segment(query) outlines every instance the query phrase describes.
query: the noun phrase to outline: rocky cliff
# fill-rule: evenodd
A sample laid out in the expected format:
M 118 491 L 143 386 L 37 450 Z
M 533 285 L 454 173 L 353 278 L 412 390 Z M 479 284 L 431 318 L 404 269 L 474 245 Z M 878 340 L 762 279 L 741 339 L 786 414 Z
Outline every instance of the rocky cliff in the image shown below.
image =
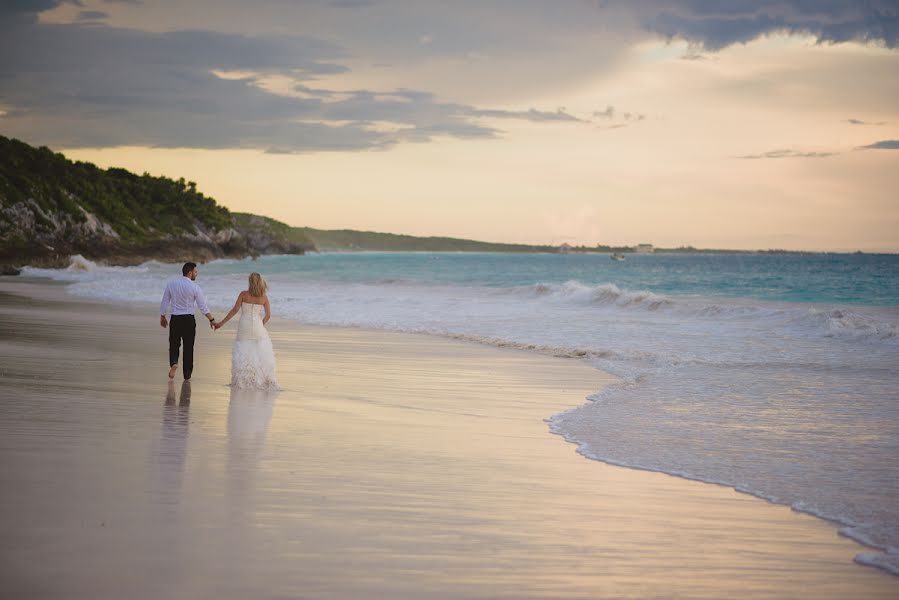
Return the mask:
M 140 176 L 122 169 L 101 169 L 89 163 L 71 161 L 47 148 L 35 148 L 20 141 L 0 136 L 0 263 L 6 272 L 21 265 L 66 266 L 70 255 L 78 254 L 110 264 L 136 264 L 147 260 L 174 261 L 191 260 L 202 262 L 217 258 L 267 254 L 301 254 L 315 247 L 309 240 L 285 224 L 265 217 L 231 212 L 197 191 L 195 183 L 144 174 Z

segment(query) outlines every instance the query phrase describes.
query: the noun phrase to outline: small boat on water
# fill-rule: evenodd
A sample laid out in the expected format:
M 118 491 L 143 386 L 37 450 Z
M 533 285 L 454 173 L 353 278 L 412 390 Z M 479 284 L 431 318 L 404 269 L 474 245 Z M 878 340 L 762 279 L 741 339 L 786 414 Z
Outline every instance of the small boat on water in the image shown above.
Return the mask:
M 613 253 L 610 258 L 613 260 L 617 261 L 621 261 L 625 260 L 625 256 L 623 254 L 617 253 Z

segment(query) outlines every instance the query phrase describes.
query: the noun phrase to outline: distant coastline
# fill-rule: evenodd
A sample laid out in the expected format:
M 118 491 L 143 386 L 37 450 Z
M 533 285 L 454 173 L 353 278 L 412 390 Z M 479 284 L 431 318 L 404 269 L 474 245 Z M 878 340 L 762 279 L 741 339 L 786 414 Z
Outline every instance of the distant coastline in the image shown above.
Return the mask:
M 428 237 L 389 233 L 352 230 L 324 230 L 305 227 L 293 227 L 314 243 L 315 251 L 326 252 L 380 251 L 455 252 L 497 252 L 571 254 L 612 254 L 616 253 L 631 254 L 808 254 L 812 255 L 831 254 L 893 254 L 884 252 L 791 250 L 785 249 L 732 249 L 698 248 L 691 246 L 667 247 L 654 247 L 651 252 L 641 252 L 637 246 L 613 246 L 598 244 L 594 246 L 580 245 L 575 246 L 535 245 L 488 242 L 450 237 Z
M 75 162 L 45 147 L 36 148 L 18 140 L 0 136 L 0 274 L 15 275 L 22 266 L 68 267 L 71 256 L 79 254 L 91 260 L 112 265 L 133 265 L 152 260 L 176 262 L 186 257 L 203 262 L 227 257 L 238 258 L 271 254 L 302 254 L 306 252 L 341 252 L 370 251 L 425 252 L 580 253 L 630 254 L 634 253 L 821 254 L 825 252 L 774 249 L 762 250 L 704 249 L 687 246 L 672 248 L 651 248 L 647 243 L 630 246 L 543 245 L 487 242 L 451 237 L 430 237 L 357 230 L 329 230 L 293 226 L 262 215 L 233 212 L 197 190 L 195 182 L 132 173 L 120 168 L 101 169 L 91 163 Z

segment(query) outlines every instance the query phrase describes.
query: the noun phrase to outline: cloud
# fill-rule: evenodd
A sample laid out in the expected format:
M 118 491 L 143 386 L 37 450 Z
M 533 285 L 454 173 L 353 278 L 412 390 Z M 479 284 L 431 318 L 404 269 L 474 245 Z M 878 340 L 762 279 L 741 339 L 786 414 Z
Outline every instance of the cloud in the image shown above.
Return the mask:
M 331 0 L 328 4 L 334 7 L 347 9 L 364 8 L 370 7 L 376 4 L 375 0 Z
M 788 149 L 779 149 L 759 154 L 737 156 L 734 158 L 747 159 L 770 159 L 793 158 L 823 158 L 836 155 L 838 152 L 805 152 Z
M 472 109 L 468 112 L 471 116 L 480 117 L 488 117 L 526 120 L 536 122 L 547 122 L 551 121 L 564 122 L 583 122 L 585 121 L 567 112 L 564 108 L 560 108 L 555 111 L 543 111 L 532 108 L 526 111 L 491 110 L 485 109 Z
M 365 90 L 335 91 L 314 86 L 316 78 L 348 71 L 343 48 L 310 36 L 271 35 L 253 36 L 206 31 L 171 31 L 159 33 L 95 25 L 34 23 L 0 30 L 0 106 L 7 110 L 1 121 L 5 134 L 60 147 L 134 145 L 207 148 L 245 147 L 277 152 L 383 149 L 402 142 L 425 142 L 441 135 L 465 139 L 498 137 L 500 130 L 477 121 L 482 118 L 521 119 L 536 122 L 580 122 L 578 118 L 564 111 L 483 109 L 468 104 L 440 101 L 428 91 L 401 89 L 384 92 Z M 264 88 L 265 79 L 274 75 L 296 81 L 295 94 L 276 94 Z M 93 11 L 86 18 L 100 17 L 103 13 Z M 21 47 L 34 48 L 28 53 L 16 52 Z
M 303 31 L 304 23 L 325 24 L 329 31 L 349 36 L 369 50 L 402 44 L 404 37 L 417 44 L 420 38 L 442 39 L 442 50 L 482 52 L 488 47 L 503 51 L 496 43 L 510 31 L 515 33 L 500 42 L 508 50 L 523 49 L 529 45 L 543 49 L 545 43 L 558 44 L 561 35 L 582 36 L 591 32 L 609 36 L 611 31 L 623 32 L 627 29 L 668 39 L 683 39 L 709 52 L 770 34 L 783 33 L 812 36 L 822 43 L 836 43 L 850 41 L 882 43 L 891 48 L 895 47 L 899 33 L 899 5 L 893 0 L 627 0 L 593 0 L 589 2 L 567 3 L 562 10 L 553 0 L 517 0 L 514 13 L 506 2 L 469 3 L 460 9 L 458 5 L 431 0 L 421 0 L 413 5 L 402 0 L 322 0 L 299 3 L 294 8 L 283 2 L 271 2 L 271 18 L 264 17 L 267 2 L 231 3 L 192 0 L 204 22 L 215 23 L 217 19 L 240 19 L 252 15 L 256 21 L 289 26 L 291 30 Z M 0 10 L 34 14 L 62 4 L 66 0 L 13 0 Z M 174 19 L 166 29 L 176 29 L 179 10 L 168 10 Z M 141 4 L 141 0 L 102 0 L 106 3 Z M 422 35 L 402 36 L 396 32 L 415 31 Z M 528 37 L 517 35 L 523 26 L 529 33 Z M 349 18 L 353 23 L 334 21 Z M 693 51 L 688 58 L 699 56 Z M 517 27 L 506 27 L 512 21 Z
M 0 12 L 10 14 L 14 13 L 21 14 L 31 14 L 35 15 L 41 12 L 52 9 L 64 3 L 63 0 L 14 0 L 0 3 Z
M 103 20 L 109 17 L 108 13 L 101 11 L 80 11 L 77 17 L 79 21 L 92 21 Z
M 35 19 L 37 14 L 61 5 L 64 0 L 17 0 L 0 5 L 0 106 L 4 133 L 51 145 L 146 145 L 204 147 L 250 147 L 297 152 L 336 149 L 382 149 L 406 141 L 423 141 L 440 136 L 493 138 L 502 134 L 493 119 L 554 123 L 600 122 L 600 128 L 622 128 L 646 119 L 646 115 L 610 106 L 583 116 L 560 109 L 503 110 L 502 105 L 535 96 L 532 92 L 589 80 L 627 54 L 629 44 L 656 37 L 684 39 L 709 51 L 775 31 L 810 32 L 823 41 L 842 39 L 875 40 L 894 46 L 896 32 L 895 5 L 873 0 L 851 11 L 839 2 L 763 1 L 752 4 L 725 1 L 714 3 L 686 0 L 578 3 L 561 10 L 552 2 L 524 0 L 513 15 L 503 3 L 475 3 L 462 10 L 440 2 L 403 3 L 392 0 L 325 0 L 267 11 L 263 3 L 228 3 L 219 10 L 167 11 L 144 2 L 142 9 L 155 32 L 99 24 L 103 11 L 81 10 L 82 23 L 52 24 Z M 376 72 L 381 90 L 334 91 L 318 81 L 341 74 L 352 81 L 350 68 L 361 70 L 376 64 L 393 65 Z M 264 83 L 276 76 L 296 84 L 289 96 L 273 93 Z M 226 33 L 203 28 L 233 29 L 234 23 L 256 28 L 257 34 Z M 184 16 L 202 20 L 184 30 Z M 103 0 L 108 3 L 141 4 L 135 0 Z M 232 79 L 215 75 L 229 72 L 246 74 Z M 210 8 L 212 4 L 197 0 L 197 7 Z M 369 81 L 359 88 L 377 87 Z
M 596 110 L 591 114 L 594 118 L 610 122 L 610 124 L 597 126 L 600 129 L 617 129 L 625 127 L 633 123 L 641 121 L 645 119 L 645 114 L 635 113 L 627 111 L 621 112 L 611 105 L 607 105 L 604 110 Z
M 597 110 L 592 113 L 593 117 L 603 119 L 615 119 L 618 114 L 620 118 L 626 121 L 640 121 L 645 119 L 645 115 L 643 114 L 626 111 L 622 112 L 611 105 L 607 105 L 603 111 Z
M 62 146 L 98 146 L 141 145 L 171 147 L 281 147 L 301 151 L 385 147 L 393 141 L 360 127 L 332 126 L 302 121 L 317 118 L 321 100 L 279 96 L 261 89 L 253 79 L 223 79 L 213 74 L 213 70 L 237 70 L 258 73 L 285 73 L 292 76 L 312 78 L 345 70 L 336 60 L 343 56 L 340 49 L 332 44 L 301 36 L 256 37 L 205 31 L 182 31 L 155 33 L 99 26 L 33 24 L 0 29 L 0 104 L 8 110 L 2 121 L 4 132 L 36 142 Z M 17 51 L 27 46 L 29 52 Z
M 875 125 L 877 126 L 884 125 L 888 122 L 884 121 L 876 122 L 869 122 L 853 118 L 850 118 L 845 121 L 854 125 Z
M 634 9 L 641 26 L 668 39 L 682 39 L 696 44 L 707 50 L 715 51 L 736 43 L 746 43 L 766 34 L 783 33 L 814 36 L 821 43 L 835 43 L 851 41 L 884 43 L 889 48 L 895 48 L 899 34 L 899 6 L 893 0 L 867 0 L 863 2 L 848 2 L 837 0 L 761 0 L 750 2 L 738 0 L 723 0 L 716 2 L 701 0 L 662 0 L 654 2 L 634 3 Z
M 871 144 L 859 147 L 862 149 L 880 149 L 895 150 L 899 149 L 899 140 L 883 140 Z
M 52 9 L 62 4 L 62 0 L 14 0 L 10 2 L 0 2 L 0 24 L 6 27 L 20 26 L 37 22 L 38 13 Z
M 377 92 L 366 90 L 338 91 L 312 88 L 305 85 L 299 85 L 295 88 L 305 94 L 329 100 L 320 106 L 320 114 L 325 120 L 362 122 L 376 121 L 406 124 L 414 127 L 416 132 L 405 131 L 403 135 L 417 141 L 423 139 L 421 134 L 432 135 L 445 134 L 460 137 L 493 137 L 500 133 L 498 130 L 471 122 L 476 118 L 519 119 L 535 122 L 585 122 L 561 108 L 554 111 L 544 111 L 533 108 L 523 111 L 516 111 L 497 109 L 482 109 L 464 104 L 438 101 L 434 95 L 425 91 L 402 89 L 385 92 Z

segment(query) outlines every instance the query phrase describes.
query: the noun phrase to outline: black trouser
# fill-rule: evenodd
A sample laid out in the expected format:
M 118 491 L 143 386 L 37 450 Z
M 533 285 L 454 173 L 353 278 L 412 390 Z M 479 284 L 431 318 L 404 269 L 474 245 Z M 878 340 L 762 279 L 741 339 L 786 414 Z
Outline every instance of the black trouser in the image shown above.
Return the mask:
M 179 356 L 179 350 L 182 339 L 184 344 L 184 352 L 183 375 L 185 379 L 190 378 L 193 370 L 193 350 L 196 332 L 196 321 L 194 315 L 172 315 L 170 320 L 169 331 L 169 366 L 177 364 Z

